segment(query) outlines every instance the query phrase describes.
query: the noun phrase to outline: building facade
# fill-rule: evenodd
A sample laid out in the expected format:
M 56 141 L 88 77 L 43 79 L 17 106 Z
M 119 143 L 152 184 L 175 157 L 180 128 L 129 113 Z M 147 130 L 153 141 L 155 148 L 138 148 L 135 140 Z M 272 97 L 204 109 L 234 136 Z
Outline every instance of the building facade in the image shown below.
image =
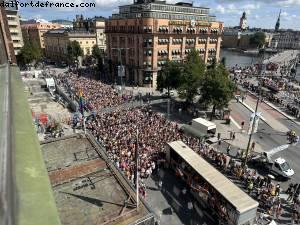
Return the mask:
M 67 54 L 67 47 L 69 43 L 73 41 L 77 41 L 82 49 L 84 54 L 84 57 L 92 54 L 92 48 L 96 43 L 96 34 L 94 33 L 89 33 L 81 31 L 73 31 L 63 29 L 59 29 L 55 30 L 50 30 L 44 34 L 45 42 L 45 56 L 57 62 L 65 61 L 69 61 Z
M 44 36 L 45 33 L 49 30 L 57 29 L 61 28 L 61 25 L 47 22 L 41 22 L 37 21 L 34 23 L 30 23 L 22 24 L 21 27 L 22 32 L 24 40 L 37 45 L 37 47 L 41 48 L 43 50 L 45 49 Z
M 20 20 L 17 7 L 15 4 L 15 7 L 7 7 L 5 8 L 7 21 L 8 23 L 9 30 L 15 53 L 17 56 L 23 46 L 24 45 L 23 40 L 20 24 Z
M 282 32 L 274 34 L 271 43 L 271 48 L 280 49 L 300 49 L 300 32 L 298 31 L 293 31 L 295 32 L 290 31 L 288 32 Z
M 169 60 L 184 62 L 187 55 L 193 49 L 197 50 L 205 63 L 211 63 L 214 59 L 219 60 L 221 37 L 223 30 L 223 23 L 215 21 L 215 17 L 209 15 L 209 9 L 201 7 L 194 7 L 193 4 L 186 3 L 168 4 L 164 1 L 158 0 L 135 0 L 133 4 L 129 5 L 119 6 L 119 14 L 114 14 L 106 21 L 107 54 L 112 63 L 114 70 L 112 78 L 117 80 L 117 65 L 121 62 L 125 67 L 125 79 L 127 83 L 156 87 L 157 78 L 163 65 Z
M 15 50 L 14 52 L 13 42 L 11 38 L 6 12 L 6 10 L 2 7 L 0 7 L 0 50 L 1 48 L 0 55 L 0 64 L 8 63 L 6 62 L 9 61 L 13 63 L 16 63 Z M 4 2 L 0 0 L 0 3 Z
M 76 18 L 73 23 L 73 29 L 77 31 L 84 31 L 97 34 L 96 35 L 96 43 L 99 48 L 104 52 L 105 52 L 106 48 L 106 44 L 105 25 L 105 18 L 101 17 L 88 18 L 86 19 L 81 15 L 76 15 Z

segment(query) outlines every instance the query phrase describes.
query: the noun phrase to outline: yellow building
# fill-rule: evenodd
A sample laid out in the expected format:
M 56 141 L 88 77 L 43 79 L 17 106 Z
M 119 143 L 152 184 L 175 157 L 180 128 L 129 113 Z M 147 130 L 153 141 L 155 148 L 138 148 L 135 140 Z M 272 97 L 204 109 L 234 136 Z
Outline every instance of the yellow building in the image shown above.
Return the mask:
M 21 26 L 23 37 L 25 41 L 29 41 L 30 43 L 34 43 L 39 47 L 44 50 L 45 46 L 44 41 L 44 34 L 49 30 L 62 28 L 63 27 L 59 24 L 49 23 L 42 23 L 39 22 L 35 23 L 25 24 L 21 25 Z
M 96 33 L 97 47 L 98 45 L 99 49 L 105 52 L 106 48 L 106 44 L 105 25 L 105 19 L 106 18 L 102 17 L 84 18 L 83 15 L 79 16 L 80 15 L 76 15 L 76 19 L 73 22 L 73 29 L 77 31 L 84 31 L 92 33 Z
M 125 74 L 127 83 L 156 87 L 156 81 L 163 65 L 168 60 L 184 62 L 187 55 L 192 49 L 196 49 L 204 61 L 209 64 L 215 59 L 219 60 L 221 37 L 223 30 L 223 23 L 216 21 L 215 17 L 209 15 L 209 8 L 195 7 L 190 3 L 186 3 L 168 4 L 164 1 L 158 0 L 151 0 L 147 1 L 141 0 L 135 0 L 134 4 L 121 6 L 120 5 L 118 14 L 114 14 L 107 20 L 105 28 L 106 29 L 107 49 L 108 58 L 113 62 L 115 70 L 112 79 L 117 79 L 116 67 L 121 60 L 122 64 L 126 66 Z
M 72 31 L 61 29 L 57 29 L 59 30 L 50 30 L 44 34 L 45 42 L 45 56 L 55 61 L 60 62 L 63 60 L 68 62 L 67 51 L 67 47 L 69 43 L 73 41 L 77 41 L 82 49 L 85 57 L 92 54 L 92 47 L 97 44 L 96 43 L 96 35 L 95 33 L 91 33 L 76 31 Z

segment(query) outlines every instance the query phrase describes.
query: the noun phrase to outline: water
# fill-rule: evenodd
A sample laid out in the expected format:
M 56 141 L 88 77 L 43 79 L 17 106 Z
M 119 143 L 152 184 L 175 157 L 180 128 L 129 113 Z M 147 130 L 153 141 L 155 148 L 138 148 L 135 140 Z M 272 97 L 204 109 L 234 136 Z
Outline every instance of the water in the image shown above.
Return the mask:
M 247 55 L 237 52 L 226 50 L 221 49 L 221 54 L 220 56 L 221 60 L 224 56 L 226 59 L 226 67 L 229 68 L 233 67 L 237 64 L 242 67 L 249 66 L 258 62 L 260 59 L 258 56 L 254 55 Z

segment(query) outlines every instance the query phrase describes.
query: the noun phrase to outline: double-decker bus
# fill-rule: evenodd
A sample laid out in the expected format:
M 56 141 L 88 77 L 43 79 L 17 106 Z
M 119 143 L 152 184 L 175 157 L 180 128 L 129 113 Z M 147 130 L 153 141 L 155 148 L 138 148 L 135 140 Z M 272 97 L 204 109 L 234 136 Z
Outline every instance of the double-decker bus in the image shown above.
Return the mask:
M 205 208 L 218 216 L 219 224 L 238 225 L 252 225 L 256 217 L 258 202 L 254 200 L 226 177 L 209 163 L 185 144 L 181 141 L 176 141 L 167 144 L 166 153 L 166 160 L 167 166 L 171 168 L 175 171 L 177 176 L 181 177 L 187 184 L 190 188 L 192 194 L 199 203 Z

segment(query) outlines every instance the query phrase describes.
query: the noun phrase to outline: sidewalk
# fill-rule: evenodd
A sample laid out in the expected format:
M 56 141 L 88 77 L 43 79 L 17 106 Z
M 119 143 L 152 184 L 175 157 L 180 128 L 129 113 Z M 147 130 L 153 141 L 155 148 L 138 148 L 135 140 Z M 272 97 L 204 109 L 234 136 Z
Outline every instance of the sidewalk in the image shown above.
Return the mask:
M 224 120 L 218 120 L 212 121 L 216 124 L 218 133 L 221 133 L 221 139 L 223 140 L 221 145 L 218 145 L 218 143 L 214 144 L 214 147 L 223 152 L 226 152 L 229 143 L 232 146 L 231 151 L 231 155 L 236 155 L 237 151 L 238 148 L 242 149 L 246 149 L 248 144 L 249 138 L 249 136 L 245 130 L 241 130 L 237 123 L 232 119 L 232 121 L 230 125 L 224 124 Z M 256 142 L 255 149 L 256 152 L 263 152 L 263 148 L 260 144 Z M 230 140 L 230 131 L 236 132 L 235 133 L 235 140 Z M 253 141 L 256 141 L 252 138 L 251 145 Z
M 265 109 L 263 108 L 261 104 L 259 104 L 258 108 L 258 112 L 261 112 L 263 116 L 260 117 L 262 121 L 263 121 L 267 124 L 273 129 L 278 131 L 285 132 L 289 131 L 289 128 L 285 126 L 285 125 L 281 123 L 276 119 L 274 117 L 274 115 L 273 115 Z M 255 112 L 256 102 L 257 101 L 250 96 L 246 96 L 248 97 L 243 101 L 245 102 L 239 101 L 242 104 L 252 112 Z
M 263 102 L 272 108 L 277 111 L 285 117 L 290 120 L 291 120 L 299 126 L 300 126 L 300 122 L 296 121 L 298 119 L 294 117 L 289 115 L 281 110 L 281 109 L 274 105 L 274 104 L 267 101 L 265 101 Z

